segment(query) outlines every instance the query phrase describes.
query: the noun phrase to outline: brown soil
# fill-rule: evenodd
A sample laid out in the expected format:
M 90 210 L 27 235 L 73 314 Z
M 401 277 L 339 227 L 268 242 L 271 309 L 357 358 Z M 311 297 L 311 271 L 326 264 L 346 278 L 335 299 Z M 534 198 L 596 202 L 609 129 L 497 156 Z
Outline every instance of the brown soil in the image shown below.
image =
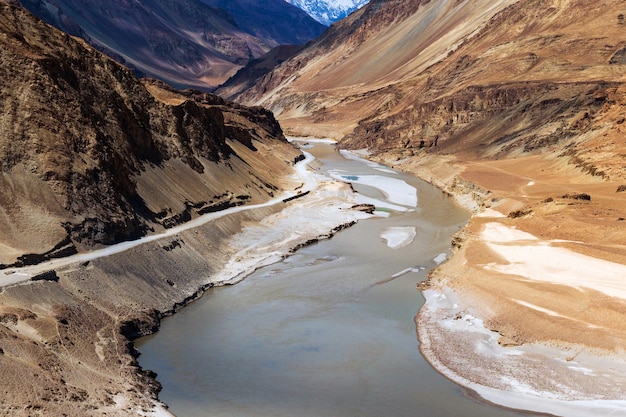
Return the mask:
M 454 297 L 456 303 L 454 309 L 435 311 L 425 308 L 417 320 L 421 335 L 426 341 L 425 355 L 442 371 L 461 383 L 482 385 L 504 390 L 512 388 L 500 382 L 508 378 L 515 379 L 541 390 L 579 398 L 619 399 L 622 375 L 609 370 L 621 369 L 626 359 L 623 348 L 626 344 L 626 300 L 589 288 L 579 287 L 575 277 L 570 285 L 561 285 L 495 271 L 489 266 L 506 263 L 481 240 L 481 234 L 486 224 L 496 222 L 536 236 L 540 240 L 529 244 L 548 244 L 626 266 L 626 193 L 617 192 L 623 180 L 612 181 L 595 176 L 561 159 L 552 159 L 536 155 L 504 160 L 478 160 L 470 156 L 448 157 L 444 164 L 440 158 L 404 159 L 393 163 L 397 167 L 415 173 L 452 192 L 463 202 L 476 200 L 476 212 L 489 207 L 494 215 L 475 216 L 455 240 L 456 252 L 453 258 L 435 271 L 425 287 Z M 498 335 L 496 347 L 531 349 L 528 356 L 501 356 L 497 360 L 473 348 L 477 336 L 464 331 L 452 331 L 444 325 L 447 313 L 461 319 L 468 315 L 482 319 L 486 327 Z M 564 364 L 586 355 L 587 365 L 597 371 L 591 376 L 574 372 Z M 536 346 L 547 346 L 557 349 L 549 356 L 532 353 Z M 382 159 L 391 162 L 398 157 L 388 155 Z M 599 364 L 595 361 L 602 358 L 611 360 Z M 552 363 L 556 356 L 561 363 Z

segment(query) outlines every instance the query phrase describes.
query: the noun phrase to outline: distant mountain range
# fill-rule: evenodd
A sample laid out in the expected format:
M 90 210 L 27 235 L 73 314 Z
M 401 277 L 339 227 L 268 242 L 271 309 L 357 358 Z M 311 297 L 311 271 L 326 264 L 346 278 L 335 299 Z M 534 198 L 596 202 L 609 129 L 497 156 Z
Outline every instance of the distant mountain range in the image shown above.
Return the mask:
M 202 3 L 226 12 L 240 29 L 264 41 L 272 46 L 285 45 L 303 45 L 320 35 L 326 28 L 311 18 L 307 11 L 282 0 L 198 0 Z
M 347 16 L 351 13 L 369 2 L 369 0 L 285 0 L 289 3 L 302 9 L 318 21 L 326 25 L 330 25 L 334 22 Z
M 252 0 L 139 0 L 135 1 L 115 0 L 102 1 L 92 0 L 21 0 L 22 5 L 34 14 L 65 32 L 82 37 L 94 46 L 140 73 L 161 79 L 175 86 L 211 89 L 225 81 L 250 60 L 262 56 L 276 46 L 287 44 L 303 44 L 317 37 L 325 30 L 325 26 L 316 21 L 300 9 L 281 0 L 265 0 L 262 5 Z

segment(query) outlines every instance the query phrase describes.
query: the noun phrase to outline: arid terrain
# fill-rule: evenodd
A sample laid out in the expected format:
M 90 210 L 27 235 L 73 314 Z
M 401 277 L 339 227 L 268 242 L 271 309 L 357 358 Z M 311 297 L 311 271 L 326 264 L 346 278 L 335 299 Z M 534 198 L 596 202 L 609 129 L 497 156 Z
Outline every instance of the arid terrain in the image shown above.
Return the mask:
M 222 208 L 267 200 L 281 187 L 280 178 L 291 173 L 294 161 L 301 153 L 287 142 L 280 127 L 270 112 L 260 108 L 246 108 L 211 95 L 190 91 L 180 93 L 159 82 L 147 80 L 141 82 L 127 69 L 80 41 L 51 28 L 18 8 L 3 6 L 0 28 L 5 35 L 2 40 L 1 93 L 2 106 L 0 146 L 2 178 L 0 182 L 3 198 L 1 202 L 0 264 L 18 266 L 104 244 L 109 244 L 142 236 Z
M 0 294 L 0 415 L 154 415 L 158 389 L 154 376 L 138 370 L 130 340 L 153 331 L 162 315 L 175 311 L 210 287 L 239 249 L 230 240 L 235 234 L 288 206 L 287 202 L 251 209 L 112 256 L 76 263 L 24 281 L 16 268 L 166 231 L 207 213 L 266 202 L 303 185 L 292 170 L 301 153 L 287 142 L 283 134 L 335 138 L 344 149 L 365 150 L 369 158 L 412 173 L 442 189 L 475 214 L 454 240 L 455 256 L 432 273 L 421 287 L 428 301 L 416 320 L 422 351 L 438 370 L 488 400 L 510 406 L 563 415 L 599 415 L 612 410 L 580 401 L 624 400 L 626 321 L 626 127 L 626 8 L 620 1 L 560 0 L 409 0 L 374 1 L 329 29 L 323 36 L 271 70 L 265 63 L 217 91 L 224 97 L 237 97 L 238 105 L 212 95 L 191 91 L 179 92 L 156 80 L 138 81 L 131 72 L 80 41 L 48 27 L 18 7 L 0 4 L 0 106 L 0 171 L 0 275 L 5 281 Z M 313 230 L 294 246 L 324 234 Z
M 287 142 L 273 116 L 264 109 L 242 107 L 213 96 L 190 91 L 179 92 L 156 81 L 136 79 L 130 71 L 82 42 L 46 25 L 19 7 L 0 3 L 0 105 L 3 109 L 0 119 L 0 230 L 0 416 L 36 416 L 139 415 L 152 412 L 158 388 L 153 378 L 139 371 L 130 340 L 154 330 L 161 316 L 189 302 L 218 281 L 216 275 L 238 249 L 227 242 L 243 228 L 283 208 L 285 203 L 243 211 L 178 235 L 95 260 L 77 261 L 56 270 L 46 266 L 48 261 L 171 230 L 178 225 L 227 208 L 255 206 L 303 185 L 294 175 L 294 162 L 302 153 Z M 28 276 L 16 268 L 35 263 L 40 269 Z M 304 241 L 318 237 L 319 233 L 303 234 Z
M 616 1 L 554 0 L 488 2 L 447 1 L 374 2 L 326 32 L 318 41 L 267 74 L 238 98 L 242 103 L 261 104 L 273 110 L 289 134 L 333 136 L 347 149 L 366 149 L 372 159 L 415 174 L 446 191 L 475 214 L 467 228 L 455 238 L 456 255 L 421 286 L 430 301 L 417 319 L 423 352 L 444 374 L 469 387 L 488 387 L 511 392 L 530 391 L 536 399 L 544 397 L 568 400 L 623 400 L 621 375 L 607 370 L 624 368 L 626 293 L 626 144 L 624 133 L 626 27 L 623 4 Z M 488 351 L 481 350 L 480 334 L 451 323 L 456 320 L 498 336 L 487 339 Z M 529 357 L 539 358 L 532 367 L 516 349 L 531 349 Z M 556 350 L 541 353 L 542 345 Z M 597 358 L 611 358 L 599 366 Z M 489 398 L 507 405 L 506 399 Z M 551 363 L 560 357 L 560 367 Z

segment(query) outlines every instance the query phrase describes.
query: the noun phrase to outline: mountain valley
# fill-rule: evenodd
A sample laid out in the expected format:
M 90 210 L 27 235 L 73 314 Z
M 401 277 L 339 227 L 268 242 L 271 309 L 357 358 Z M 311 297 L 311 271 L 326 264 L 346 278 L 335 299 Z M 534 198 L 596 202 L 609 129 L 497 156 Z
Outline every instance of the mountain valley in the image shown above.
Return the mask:
M 287 134 L 338 139 L 341 148 L 363 152 L 369 159 L 412 173 L 453 195 L 476 215 L 453 242 L 458 252 L 422 285 L 428 302 L 416 320 L 423 353 L 443 373 L 464 386 L 491 394 L 490 389 L 503 390 L 487 400 L 543 413 L 542 391 L 564 401 L 558 407 L 570 407 L 567 399 L 619 399 L 619 394 L 610 387 L 623 384 L 594 366 L 593 353 L 620 365 L 626 328 L 614 318 L 626 315 L 626 303 L 618 291 L 621 271 L 626 263 L 626 141 L 624 140 L 625 43 L 624 7 L 619 1 L 535 0 L 482 2 L 423 1 L 374 1 L 333 26 L 313 43 L 240 91 L 235 100 L 272 109 Z M 460 330 L 448 318 L 470 321 L 477 316 L 487 331 L 497 334 L 501 362 L 480 348 L 475 329 Z M 543 359 L 536 364 L 521 360 L 510 365 L 506 349 L 526 349 Z M 583 378 L 561 364 L 592 355 L 578 365 L 594 370 Z M 541 247 L 578 259 L 570 268 Z M 587 414 L 574 406 L 551 412 L 559 415 Z M 582 272 L 591 260 L 607 263 L 596 272 Z M 516 403 L 522 385 L 534 394 Z M 509 232 L 516 251 L 504 252 Z M 556 348 L 544 358 L 540 352 L 544 345 Z M 609 294 L 599 282 L 612 282 Z
M 280 209 L 280 204 L 252 209 L 302 184 L 291 178 L 301 152 L 287 142 L 273 115 L 262 108 L 247 108 L 199 91 L 178 91 L 158 80 L 138 80 L 131 71 L 79 40 L 46 25 L 20 7 L 2 2 L 0 6 L 1 82 L 0 152 L 2 156 L 0 183 L 0 254 L 2 289 L 0 293 L 0 414 L 13 416 L 52 415 L 130 415 L 154 409 L 158 386 L 151 375 L 138 369 L 130 340 L 154 330 L 159 318 L 198 297 L 207 288 L 215 284 L 212 279 L 236 250 L 227 241 L 247 224 L 257 222 Z M 57 271 L 44 262 L 164 232 L 207 213 L 247 206 L 252 208 L 216 221 L 206 226 L 95 261 L 79 261 Z M 34 265 L 41 270 L 23 279 L 21 266 Z
M 0 415 L 161 415 L 155 375 L 138 367 L 131 340 L 157 330 L 159 320 L 200 296 L 239 253 L 230 238 L 245 228 L 283 210 L 288 204 L 261 205 L 303 186 L 294 176 L 294 164 L 304 157 L 284 135 L 335 139 L 339 147 L 427 180 L 474 214 L 453 241 L 454 256 L 418 285 L 428 302 L 415 319 L 422 352 L 437 370 L 489 402 L 540 413 L 598 415 L 586 402 L 622 399 L 624 355 L 626 302 L 621 281 L 626 263 L 626 6 L 616 0 L 373 0 L 325 30 L 289 9 L 274 12 L 283 26 L 245 27 L 259 18 L 252 5 L 236 17 L 223 1 L 128 2 L 81 3 L 67 0 L 0 0 L 0 105 L 4 107 L 0 120 L 0 277 L 5 278 L 0 299 Z M 251 208 L 192 229 L 93 261 L 77 262 L 58 270 L 36 269 L 41 263 L 165 232 L 207 214 L 234 207 Z M 54 29 L 19 6 L 27 5 L 70 34 Z M 12 281 L 29 264 L 43 275 Z M 133 68 L 136 73 L 96 50 L 90 43 Z M 301 246 L 326 234 L 301 235 Z M 311 30 L 293 31 L 294 22 Z M 136 71 L 151 75 L 139 80 Z

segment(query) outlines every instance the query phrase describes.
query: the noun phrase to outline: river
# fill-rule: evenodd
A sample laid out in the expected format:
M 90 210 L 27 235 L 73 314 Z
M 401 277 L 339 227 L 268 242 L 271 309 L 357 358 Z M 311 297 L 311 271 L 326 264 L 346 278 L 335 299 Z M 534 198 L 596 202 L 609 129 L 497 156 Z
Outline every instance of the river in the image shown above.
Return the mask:
M 454 205 L 452 200 L 435 188 L 413 177 L 354 158 L 345 159 L 329 144 L 319 143 L 306 150 L 314 155 L 327 175 L 353 182 L 355 190 L 367 198 L 377 199 L 385 215 L 364 220 L 328 239 L 306 247 L 283 261 L 260 269 L 237 285 L 211 289 L 198 301 L 163 321 L 158 333 L 138 341 L 141 367 L 156 371 L 163 386 L 160 398 L 176 416 L 272 417 L 287 416 L 312 417 L 415 417 L 419 416 L 480 417 L 520 416 L 524 414 L 485 405 L 466 396 L 462 389 L 433 370 L 420 354 L 414 320 L 423 300 L 415 284 L 426 279 L 428 271 L 448 256 L 451 236 L 467 222 L 469 214 Z

